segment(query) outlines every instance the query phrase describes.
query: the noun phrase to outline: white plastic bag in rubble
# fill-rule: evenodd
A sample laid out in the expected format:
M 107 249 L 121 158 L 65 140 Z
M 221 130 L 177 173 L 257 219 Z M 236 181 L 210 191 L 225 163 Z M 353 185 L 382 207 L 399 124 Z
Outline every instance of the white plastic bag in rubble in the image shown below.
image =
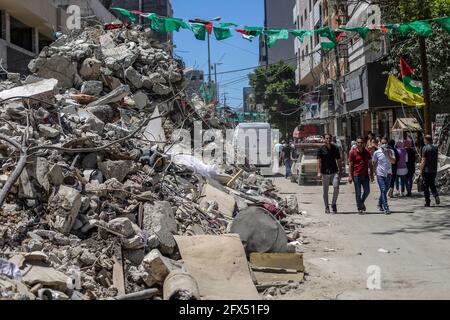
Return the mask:
M 217 165 L 207 165 L 197 158 L 191 155 L 179 154 L 172 157 L 173 162 L 178 165 L 183 165 L 187 167 L 196 173 L 200 174 L 202 176 L 210 178 L 214 178 L 218 173 L 218 169 Z

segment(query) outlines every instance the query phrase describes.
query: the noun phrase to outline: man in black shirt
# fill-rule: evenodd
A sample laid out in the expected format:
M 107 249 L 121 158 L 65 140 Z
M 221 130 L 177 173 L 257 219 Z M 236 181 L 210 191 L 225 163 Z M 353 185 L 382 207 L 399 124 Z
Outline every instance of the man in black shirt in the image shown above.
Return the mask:
M 317 170 L 318 178 L 322 178 L 323 190 L 323 196 L 325 207 L 325 213 L 330 213 L 329 204 L 328 194 L 329 188 L 330 183 L 333 182 L 333 192 L 332 209 L 333 213 L 337 213 L 337 200 L 339 193 L 339 186 L 341 174 L 341 158 L 339 150 L 335 145 L 331 143 L 332 139 L 331 134 L 325 134 L 324 137 L 325 141 L 325 145 L 320 148 L 317 155 L 318 163 Z
M 422 151 L 422 159 L 420 167 L 424 192 L 425 200 L 425 207 L 430 207 L 430 188 L 435 200 L 436 204 L 439 205 L 440 201 L 437 189 L 435 183 L 436 176 L 437 172 L 438 162 L 438 151 L 437 147 L 432 144 L 432 139 L 431 135 L 425 135 L 425 145 Z
M 291 169 L 292 165 L 292 159 L 293 161 L 292 154 L 292 149 L 290 145 L 290 143 L 287 143 L 283 146 L 282 151 L 282 158 L 286 169 L 286 173 L 285 177 L 288 178 L 292 175 Z

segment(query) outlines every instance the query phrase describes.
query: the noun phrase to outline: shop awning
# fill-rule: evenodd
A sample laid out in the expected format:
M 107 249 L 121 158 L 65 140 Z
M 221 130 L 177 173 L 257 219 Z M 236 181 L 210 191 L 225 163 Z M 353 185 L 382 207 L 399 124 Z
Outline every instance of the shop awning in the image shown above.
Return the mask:
M 406 130 L 417 131 L 421 131 L 422 129 L 419 123 L 416 118 L 398 118 L 394 124 L 392 128 L 392 131 L 399 131 Z

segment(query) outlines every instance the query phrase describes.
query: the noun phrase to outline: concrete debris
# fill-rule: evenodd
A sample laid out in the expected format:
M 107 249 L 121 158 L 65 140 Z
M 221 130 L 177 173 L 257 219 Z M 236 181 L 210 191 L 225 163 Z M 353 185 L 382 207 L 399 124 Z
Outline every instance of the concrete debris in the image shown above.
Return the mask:
M 177 155 L 174 145 L 180 141 L 173 132 L 181 127 L 193 131 L 195 121 L 201 121 L 210 128 L 222 130 L 230 128 L 230 124 L 221 122 L 199 96 L 186 94 L 183 62 L 173 57 L 169 46 L 160 44 L 151 38 L 151 32 L 124 28 L 106 31 L 98 26 L 85 28 L 63 36 L 42 51 L 28 66 L 33 74 L 25 80 L 17 74 L 7 74 L 8 80 L 0 82 L 0 144 L 0 187 L 5 195 L 0 201 L 0 259 L 2 266 L 0 277 L 0 296 L 7 299 L 74 300 L 111 299 L 202 299 L 201 293 L 205 288 L 205 279 L 197 285 L 199 270 L 184 270 L 184 258 L 191 259 L 189 251 L 185 251 L 183 261 L 175 236 L 192 237 L 221 236 L 232 231 L 240 234 L 248 252 L 287 252 L 287 235 L 300 228 L 293 218 L 299 211 L 295 196 L 288 199 L 278 197 L 273 183 L 256 174 L 256 168 L 249 166 L 210 164 L 189 156 Z M 220 267 L 221 255 L 227 255 L 230 261 L 224 265 L 223 275 L 233 267 L 233 250 L 218 250 L 214 246 L 215 264 Z M 230 279 L 219 279 L 217 289 L 207 291 L 209 297 L 220 296 L 220 281 L 224 280 L 231 289 L 235 284 Z M 25 140 L 27 154 L 21 155 L 8 139 L 21 144 Z M 243 297 L 253 298 L 256 291 L 247 280 Z M 243 255 L 241 240 L 235 235 L 234 243 Z M 22 278 L 6 276 L 6 267 Z M 242 270 L 246 272 L 245 260 L 240 259 Z M 13 182 L 15 168 L 21 169 Z M 268 211 L 254 205 L 274 209 Z

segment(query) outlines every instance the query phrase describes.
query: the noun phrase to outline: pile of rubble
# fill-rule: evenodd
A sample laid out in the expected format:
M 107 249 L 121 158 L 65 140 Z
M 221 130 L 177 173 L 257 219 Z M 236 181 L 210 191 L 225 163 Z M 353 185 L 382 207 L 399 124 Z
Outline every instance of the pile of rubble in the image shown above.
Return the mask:
M 147 32 L 127 29 L 109 30 L 93 27 L 60 38 L 29 64 L 32 74 L 22 82 L 17 74 L 8 74 L 8 80 L 0 84 L 0 188 L 0 299 L 122 299 L 199 298 L 199 293 L 186 284 L 187 268 L 174 236 L 221 235 L 230 232 L 239 234 L 245 245 L 246 252 L 295 252 L 297 248 L 289 242 L 299 238 L 300 221 L 291 215 L 299 213 L 296 197 L 280 198 L 271 182 L 255 174 L 247 167 L 207 165 L 189 156 L 179 157 L 168 152 L 177 142 L 169 139 L 176 128 L 189 129 L 197 119 L 212 127 L 220 128 L 211 111 L 200 101 L 187 101 L 183 90 L 186 85 L 180 61 L 174 60 L 168 52 L 154 45 Z M 184 279 L 182 291 L 176 284 L 180 276 Z
M 436 184 L 439 189 L 439 194 L 443 195 L 448 194 L 450 193 L 450 157 L 445 156 L 441 154 L 440 153 L 439 159 L 439 163 L 437 177 L 437 182 Z

